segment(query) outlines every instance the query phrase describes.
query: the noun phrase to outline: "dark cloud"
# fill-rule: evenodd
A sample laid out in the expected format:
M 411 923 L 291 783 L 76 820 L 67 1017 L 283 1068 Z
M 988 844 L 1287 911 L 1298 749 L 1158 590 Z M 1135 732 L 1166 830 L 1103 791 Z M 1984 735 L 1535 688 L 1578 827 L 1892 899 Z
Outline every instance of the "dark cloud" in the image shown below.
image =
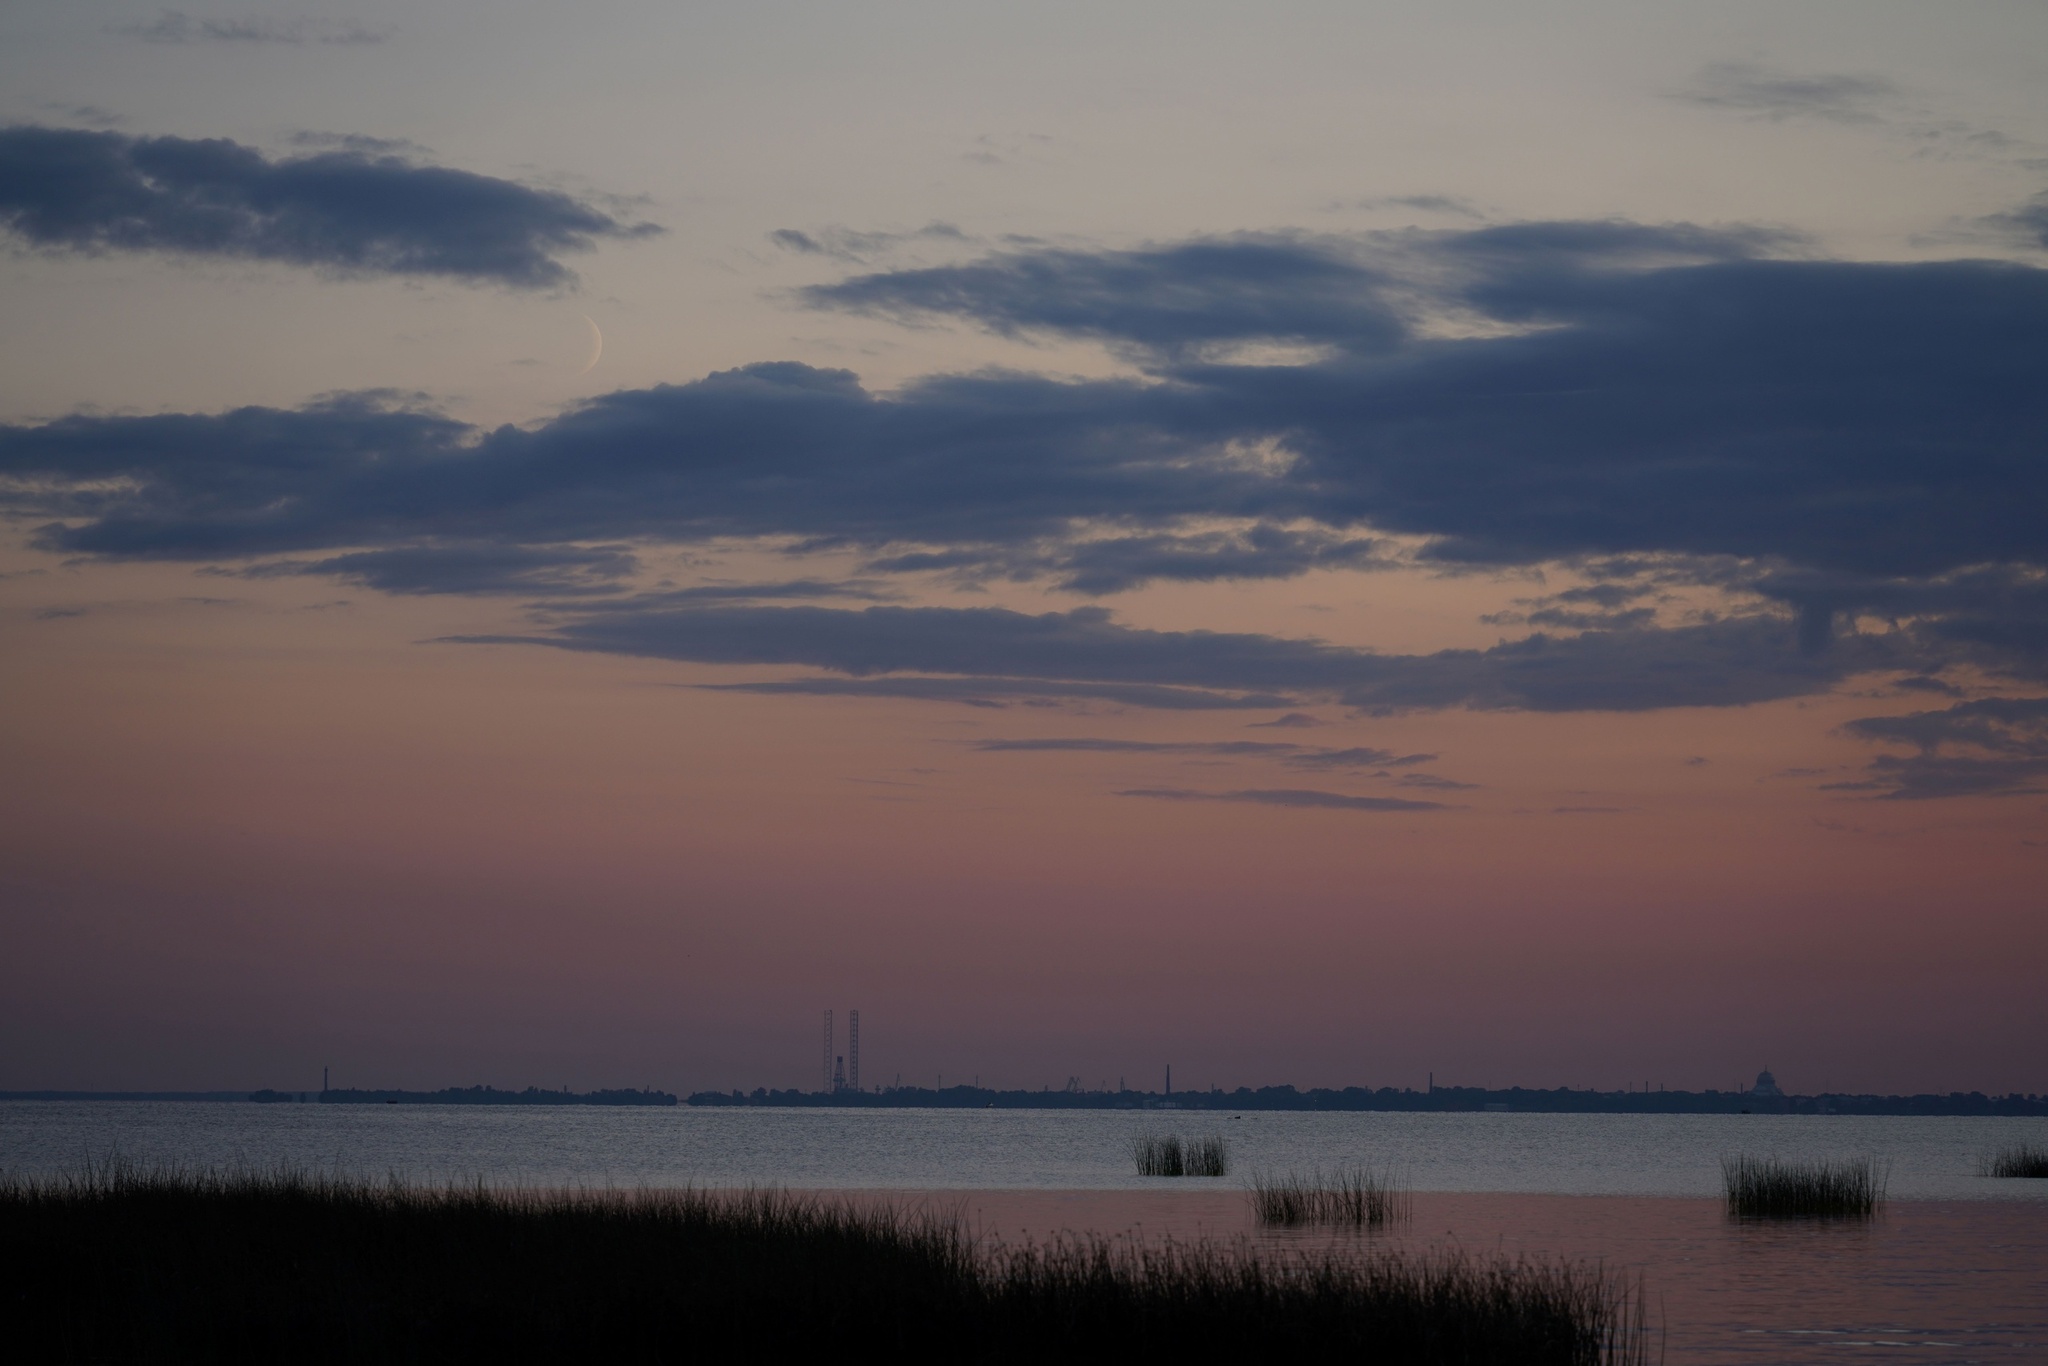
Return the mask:
M 1472 790 L 1478 788 L 1479 784 L 1448 779 L 1437 775 L 1421 773 L 1409 773 L 1401 776 L 1398 780 L 1398 786 L 1439 790 Z
M 803 579 L 760 583 L 714 583 L 644 595 L 641 600 L 684 604 L 697 602 L 798 600 L 846 598 L 873 601 L 889 600 L 897 595 L 873 581 Z
M 974 748 L 983 752 L 1064 752 L 1198 756 L 1210 758 L 1250 758 L 1271 760 L 1290 767 L 1325 770 L 1371 768 L 1404 762 L 1387 750 L 1365 747 L 1338 749 L 1314 748 L 1286 742 L 1178 742 L 1138 741 L 1091 737 L 1068 738 L 994 739 L 975 742 Z M 1409 775 L 1402 780 L 1413 785 L 1438 785 L 1441 780 L 1429 779 L 1424 775 Z
M 986 708 L 1003 708 L 1014 704 L 1033 705 L 1103 702 L 1121 706 L 1180 711 L 1268 709 L 1285 701 L 1269 693 L 1235 694 L 1202 689 L 1134 684 L 1057 682 L 1039 679 L 896 676 L 881 678 L 801 678 L 746 683 L 693 685 L 703 690 L 778 695 L 890 698 L 951 702 Z
M 215 416 L 69 418 L 37 428 L 0 428 L 0 471 L 53 477 L 10 500 L 79 523 L 47 531 L 45 544 L 69 552 L 187 559 L 437 537 L 551 541 L 643 536 L 679 542 L 726 536 L 807 536 L 816 545 L 908 543 L 1027 546 L 1066 535 L 1077 518 L 1166 521 L 1236 509 L 1257 513 L 1276 481 L 1202 449 L 1212 439 L 1174 394 L 1136 383 L 1064 384 L 1014 375 L 933 379 L 887 401 L 867 393 L 849 373 L 767 363 L 682 385 L 610 394 L 531 431 L 507 427 L 488 432 L 374 399 L 335 400 L 299 410 L 245 409 Z M 134 490 L 110 498 L 98 481 L 112 476 L 136 479 Z
M 117 26 L 111 31 L 156 43 L 179 44 L 199 42 L 296 45 L 308 42 L 350 46 L 373 45 L 386 41 L 394 32 L 388 27 L 373 28 L 354 21 L 338 21 L 313 18 L 277 19 L 250 17 L 235 19 L 194 19 L 180 10 L 164 9 L 154 20 Z
M 1247 527 L 1193 532 L 1166 532 L 1080 539 L 1061 544 L 1020 547 L 990 546 L 909 552 L 874 558 L 866 568 L 883 573 L 942 571 L 971 582 L 999 576 L 1019 580 L 1046 579 L 1064 590 L 1098 596 L 1131 590 L 1153 582 L 1215 582 L 1298 577 L 1313 570 L 1393 567 L 1397 562 L 1383 542 L 1369 537 L 1348 537 L 1314 529 L 1295 529 L 1257 522 Z
M 1242 531 L 1147 535 L 1082 541 L 1055 557 L 1049 565 L 1058 586 L 1086 594 L 1115 593 L 1156 581 L 1200 582 L 1295 577 L 1315 569 L 1358 568 L 1388 564 L 1382 544 L 1369 537 L 1344 537 L 1316 531 L 1296 531 L 1259 523 Z
M 1082 335 L 1183 356 L 1220 343 L 1273 340 L 1327 343 L 1365 352 L 1387 351 L 1404 337 L 1407 327 L 1387 293 L 1393 281 L 1341 240 L 1247 235 L 1124 252 L 1049 250 L 1010 253 L 963 265 L 875 274 L 806 289 L 802 297 L 815 306 L 894 316 L 957 315 L 1007 334 L 1046 332 Z
M 1354 769 L 1401 765 L 1436 756 L 1397 756 L 1390 751 L 1373 747 L 1321 748 L 1305 748 L 1294 746 L 1295 751 L 1283 761 L 1290 766 L 1308 769 Z
M 0 129 L 0 222 L 33 247 L 89 252 L 155 251 L 280 261 L 341 272 L 444 276 L 530 289 L 565 284 L 574 277 L 556 258 L 565 252 L 588 249 L 596 239 L 656 232 L 651 225 L 628 225 L 566 195 L 450 168 L 419 164 L 370 149 L 347 148 L 280 160 L 229 140 L 156 137 L 23 125 Z
M 971 240 L 957 226 L 936 220 L 920 229 L 904 232 L 858 231 L 840 227 L 831 227 L 808 232 L 792 229 L 777 229 L 766 235 L 778 247 L 800 254 L 821 256 L 849 263 L 864 263 L 904 245 L 921 242 L 965 243 Z
M 1138 684 L 1278 696 L 1311 694 L 1374 713 L 1453 706 L 1563 711 L 1735 705 L 1815 692 L 1850 674 L 1885 666 L 1900 649 L 1890 636 L 1845 638 L 1821 653 L 1800 649 L 1792 622 L 1770 617 L 1740 618 L 1668 630 L 1594 632 L 1571 638 L 1532 637 L 1483 650 L 1452 650 L 1417 656 L 1384 655 L 1305 640 L 1246 633 L 1152 631 L 1119 625 L 1100 607 L 1033 615 L 997 608 L 873 607 L 857 610 L 822 607 L 679 608 L 626 601 L 567 610 L 555 630 L 531 635 L 461 638 L 716 664 L 806 666 L 862 677 L 896 673 L 1037 679 L 1072 684 Z M 1398 762 L 1361 751 L 1356 763 Z
M 1785 569 L 1740 580 L 1744 588 L 1797 609 L 1808 636 L 1825 644 L 1839 623 L 1862 615 L 1914 624 L 1919 633 L 1957 658 L 2026 676 L 2041 677 L 2048 668 L 2048 573 L 2031 564 L 1977 565 L 1925 578 Z
M 1981 220 L 1988 226 L 2010 234 L 2032 247 L 2048 249 L 2048 193 L 2044 193 L 2011 210 Z
M 1496 272 L 1481 291 L 1536 332 L 1409 344 L 1399 356 L 1295 366 L 1201 368 L 1154 382 L 1059 382 L 1007 373 L 935 378 L 878 399 L 846 373 L 764 364 L 686 384 L 606 396 L 535 430 L 482 431 L 358 404 L 149 419 L 83 418 L 0 432 L 0 467 L 60 482 L 55 490 L 15 500 L 76 521 L 47 539 L 71 552 L 209 555 L 347 544 L 361 535 L 446 536 L 477 529 L 525 539 L 798 535 L 826 543 L 905 547 L 882 567 L 902 570 L 1042 554 L 1049 571 L 1124 583 L 1138 572 L 1225 574 L 1235 554 L 1254 572 L 1371 554 L 1359 537 L 1314 539 L 1281 520 L 1414 533 L 1438 563 L 1517 564 L 1588 555 L 1736 556 L 1876 578 L 1937 575 L 1975 564 L 2048 561 L 2048 523 L 2031 512 L 2048 499 L 2048 399 L 2035 360 L 2048 351 L 2048 272 L 1982 263 L 1894 266 L 1768 261 L 1589 272 L 1575 263 L 1615 231 L 1464 234 L 1462 253 L 1536 261 L 1515 281 Z M 1262 529 L 1211 542 L 1182 525 L 1194 518 L 1241 518 Z M 64 497 L 61 481 L 120 474 L 134 491 Z M 1145 527 L 1091 551 L 1077 526 L 1104 522 Z M 1255 442 L 1279 443 L 1280 459 L 1246 459 Z
M 314 575 L 339 578 L 392 594 L 434 594 L 575 596 L 611 592 L 638 567 L 635 557 L 623 547 L 528 547 L 488 544 L 477 545 L 411 546 L 353 553 L 314 561 L 288 561 L 259 564 L 240 571 L 247 576 Z
M 1337 702 L 1367 711 L 1454 705 L 1555 710 L 1735 705 L 1820 691 L 1859 671 L 1929 676 L 1958 663 L 2026 679 L 2048 675 L 2048 385 L 2048 271 L 1973 261 L 1902 265 L 1771 259 L 1767 234 L 1615 223 L 1514 224 L 1389 239 L 1244 238 L 1099 253 L 1020 246 L 965 267 L 867 274 L 811 296 L 830 305 L 954 316 L 993 328 L 1099 337 L 1145 354 L 1144 378 L 1071 382 L 1006 372 L 934 377 L 876 396 L 846 372 L 772 363 L 598 399 L 532 428 L 480 429 L 376 396 L 210 415 L 80 417 L 0 430 L 0 507 L 42 523 L 36 543 L 65 554 L 216 561 L 315 554 L 346 576 L 415 546 L 505 546 L 578 555 L 594 544 L 685 545 L 727 537 L 864 555 L 864 574 L 1010 575 L 1102 594 L 1161 579 L 1253 578 L 1379 564 L 1386 532 L 1413 537 L 1425 563 L 1458 570 L 1572 561 L 1596 582 L 1522 604 L 1521 623 L 1549 629 L 1485 649 L 1393 657 L 1266 635 L 1133 630 L 1100 612 L 734 607 L 657 594 L 567 611 L 532 639 L 569 648 L 834 671 L 882 696 L 920 687 L 961 700 L 1171 697 Z M 1279 339 L 1325 343 L 1323 360 L 1259 366 L 1218 363 L 1213 344 Z M 1690 584 L 1733 594 L 1727 616 L 1664 619 L 1665 592 Z M 1414 325 L 1430 312 L 1486 325 L 1449 335 Z
M 1357 796 L 1314 790 L 1286 789 L 1255 789 L 1219 792 L 1207 792 L 1184 789 L 1128 789 L 1115 795 L 1185 802 L 1237 802 L 1300 809 L 1320 809 L 1365 812 L 1414 812 L 1446 809 L 1443 803 L 1384 797 Z
M 1962 690 L 1938 678 L 1926 675 L 1909 675 L 1892 680 L 1891 686 L 1899 690 L 1936 693 L 1948 696 L 1962 696 Z
M 1914 746 L 1914 754 L 1878 756 L 1870 765 L 1871 779 L 1860 783 L 1829 785 L 1852 790 L 1876 790 L 1889 799 L 1915 800 L 1957 796 L 2002 795 L 2039 792 L 2048 781 L 2048 698 L 1985 698 L 1959 703 L 1947 709 L 1851 721 L 1843 729 L 1864 740 Z
M 1319 727 L 1326 724 L 1309 713 L 1299 712 L 1289 712 L 1273 720 L 1251 724 L 1250 728 L 1271 728 L 1294 729 Z
M 2048 348 L 2048 272 L 1972 261 L 1907 267 L 1749 258 L 1768 243 L 1741 233 L 1618 224 L 1519 224 L 1433 238 L 1426 255 L 1454 274 L 1453 302 L 1537 332 L 1446 341 L 1417 340 L 1386 296 L 1388 274 L 1310 241 L 1229 242 L 1124 253 L 1025 252 L 966 267 L 870 275 L 813 292 L 815 302 L 955 314 L 1003 331 L 1026 327 L 1117 339 L 1177 358 L 1217 340 L 1308 338 L 1342 342 L 1354 355 L 1318 364 L 1248 367 L 1169 364 L 1188 409 L 1207 408 L 1217 439 L 1278 438 L 1297 459 L 1269 490 L 1273 502 L 1334 525 L 1364 524 L 1436 538 L 1430 554 L 1447 561 L 1518 563 L 1565 556 L 1656 552 L 1772 558 L 1869 574 L 1939 572 L 1978 561 L 2044 557 L 2048 528 L 2022 510 L 2048 493 L 2048 470 L 2027 455 L 2048 425 L 2034 360 Z
M 1287 754 L 1298 747 L 1289 744 L 1256 742 L 1152 742 L 1083 737 L 1078 738 L 1020 739 L 991 739 L 974 742 L 973 748 L 983 752 L 1065 752 L 1135 754 L 1183 754 L 1226 757 L 1275 757 Z

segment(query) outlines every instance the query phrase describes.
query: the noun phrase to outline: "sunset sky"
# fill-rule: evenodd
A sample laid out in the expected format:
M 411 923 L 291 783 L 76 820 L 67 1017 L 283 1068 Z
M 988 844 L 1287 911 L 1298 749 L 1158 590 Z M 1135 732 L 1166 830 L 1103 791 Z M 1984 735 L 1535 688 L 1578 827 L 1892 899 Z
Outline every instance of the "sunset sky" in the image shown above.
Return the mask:
M 864 1081 L 1213 1085 L 1743 1086 L 1768 1065 L 1788 1089 L 2048 1091 L 2048 185 L 2048 8 L 2038 4 L 678 3 L 141 4 L 12 0 L 0 27 L 0 1089 L 361 1085 L 816 1086 L 818 1011 L 862 1010 Z

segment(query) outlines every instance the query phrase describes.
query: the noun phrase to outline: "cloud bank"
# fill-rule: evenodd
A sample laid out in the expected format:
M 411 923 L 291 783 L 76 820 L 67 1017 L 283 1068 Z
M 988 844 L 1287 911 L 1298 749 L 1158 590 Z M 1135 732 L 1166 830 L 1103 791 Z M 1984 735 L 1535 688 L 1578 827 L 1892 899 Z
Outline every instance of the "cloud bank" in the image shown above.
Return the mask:
M 47 550 L 74 555 L 287 565 L 403 592 L 529 593 L 552 601 L 527 640 L 577 650 L 820 672 L 734 687 L 999 704 L 1080 697 L 1173 707 L 1282 706 L 1322 699 L 1369 711 L 1448 706 L 1565 710 L 1737 705 L 1817 692 L 1873 670 L 1927 678 L 1962 664 L 2037 686 L 2048 673 L 2048 271 L 1996 262 L 1856 263 L 1784 257 L 1784 239 L 1748 230 L 1595 222 L 1340 238 L 1266 234 L 1100 252 L 1017 248 L 954 267 L 872 272 L 808 292 L 811 305 L 1098 341 L 1135 363 L 1129 379 L 1065 380 L 1012 372 L 931 376 L 882 396 L 847 372 L 773 362 L 595 399 L 536 427 L 485 430 L 369 395 L 301 407 L 132 418 L 83 415 L 0 431 L 0 496 Z M 1399 657 L 1264 634 L 1141 631 L 1098 607 L 1062 612 L 819 604 L 627 591 L 638 548 L 725 540 L 856 553 L 868 588 L 906 575 L 1015 579 L 1107 596 L 1153 582 L 1268 578 L 1420 560 L 1453 571 L 1572 563 L 1596 581 L 1514 614 L 1535 633 L 1490 648 Z M 1657 595 L 1687 585 L 1732 593 L 1728 611 L 1659 624 Z M 1284 363 L 1241 363 L 1244 346 L 1307 346 Z

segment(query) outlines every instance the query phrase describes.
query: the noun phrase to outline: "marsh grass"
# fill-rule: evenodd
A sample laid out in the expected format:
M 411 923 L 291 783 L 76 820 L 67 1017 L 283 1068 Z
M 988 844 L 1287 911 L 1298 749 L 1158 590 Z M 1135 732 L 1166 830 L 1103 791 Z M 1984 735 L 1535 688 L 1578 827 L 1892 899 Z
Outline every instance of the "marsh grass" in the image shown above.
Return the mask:
M 1339 1225 L 1375 1228 L 1409 1216 L 1412 1205 L 1409 1191 L 1388 1173 L 1374 1173 L 1362 1167 L 1341 1167 L 1326 1177 L 1319 1169 L 1304 1177 L 1293 1173 L 1283 1177 L 1255 1174 L 1247 1190 L 1257 1222 L 1269 1226 Z
M 769 1359 L 795 1350 L 976 1361 L 1236 1355 L 1249 1359 L 1305 1359 L 1332 1353 L 1384 1363 L 1513 1362 L 1635 1366 L 1650 1357 L 1640 1287 L 1597 1266 L 1443 1256 L 1273 1254 L 1243 1243 L 1178 1245 L 1089 1237 L 1009 1248 L 976 1242 L 954 1215 L 829 1202 L 772 1191 L 507 1191 L 324 1179 L 290 1171 L 221 1174 L 101 1167 L 72 1179 L 0 1182 L 0 1253 L 10 1354 L 20 1361 L 386 1362 Z
M 2048 1147 L 2022 1143 L 2003 1148 L 1986 1159 L 1983 1165 L 1983 1174 L 1994 1178 L 2048 1178 Z
M 1871 1158 L 1802 1162 L 1742 1155 L 1722 1160 L 1724 1188 L 1729 1214 L 1743 1218 L 1868 1219 L 1884 1199 L 1888 1172 Z
M 1192 1176 L 1199 1177 L 1222 1177 L 1228 1172 L 1228 1149 L 1225 1140 L 1219 1136 L 1184 1139 L 1176 1135 L 1157 1136 L 1140 1134 L 1131 1141 L 1131 1151 L 1138 1175 L 1166 1177 Z

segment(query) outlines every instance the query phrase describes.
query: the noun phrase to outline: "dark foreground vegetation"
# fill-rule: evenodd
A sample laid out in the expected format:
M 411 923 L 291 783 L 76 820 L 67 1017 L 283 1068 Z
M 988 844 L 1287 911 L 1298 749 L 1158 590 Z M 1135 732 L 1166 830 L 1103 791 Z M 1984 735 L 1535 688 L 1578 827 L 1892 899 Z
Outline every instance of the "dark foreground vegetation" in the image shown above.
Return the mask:
M 1239 1356 L 1249 1360 L 1309 1359 L 1329 1352 L 1378 1363 L 1639 1363 L 1649 1359 L 1639 1290 L 1598 1268 L 1522 1261 L 1259 1253 L 1246 1244 L 1157 1245 L 1098 1239 L 1009 1248 L 979 1246 L 956 1219 L 759 1192 L 501 1192 L 350 1183 L 290 1174 L 220 1176 L 100 1168 L 78 1179 L 0 1184 L 0 1285 L 10 1357 L 24 1361 L 602 1361 L 767 1360 L 796 1349 L 881 1358 L 1013 1361 Z
M 1226 1175 L 1228 1164 L 1228 1146 L 1220 1136 L 1185 1139 L 1175 1135 L 1159 1136 L 1142 1135 L 1132 1139 L 1131 1150 L 1138 1175 L 1161 1177 L 1220 1177 Z
M 1885 1173 L 1872 1158 L 1833 1161 L 1802 1162 L 1740 1156 L 1723 1160 L 1724 1185 L 1729 1214 L 1745 1218 L 1870 1218 L 1885 1196 Z
M 2024 1143 L 2007 1147 L 1992 1155 L 1986 1164 L 1986 1175 L 1998 1178 L 2048 1178 L 2048 1146 L 2036 1146 Z
M 1409 1216 L 1412 1203 L 1408 1191 L 1389 1174 L 1375 1173 L 1361 1167 L 1346 1167 L 1326 1176 L 1318 1170 L 1305 1177 L 1298 1175 L 1276 1176 L 1254 1175 L 1248 1190 L 1255 1218 L 1264 1226 L 1328 1225 L 1375 1228 Z

